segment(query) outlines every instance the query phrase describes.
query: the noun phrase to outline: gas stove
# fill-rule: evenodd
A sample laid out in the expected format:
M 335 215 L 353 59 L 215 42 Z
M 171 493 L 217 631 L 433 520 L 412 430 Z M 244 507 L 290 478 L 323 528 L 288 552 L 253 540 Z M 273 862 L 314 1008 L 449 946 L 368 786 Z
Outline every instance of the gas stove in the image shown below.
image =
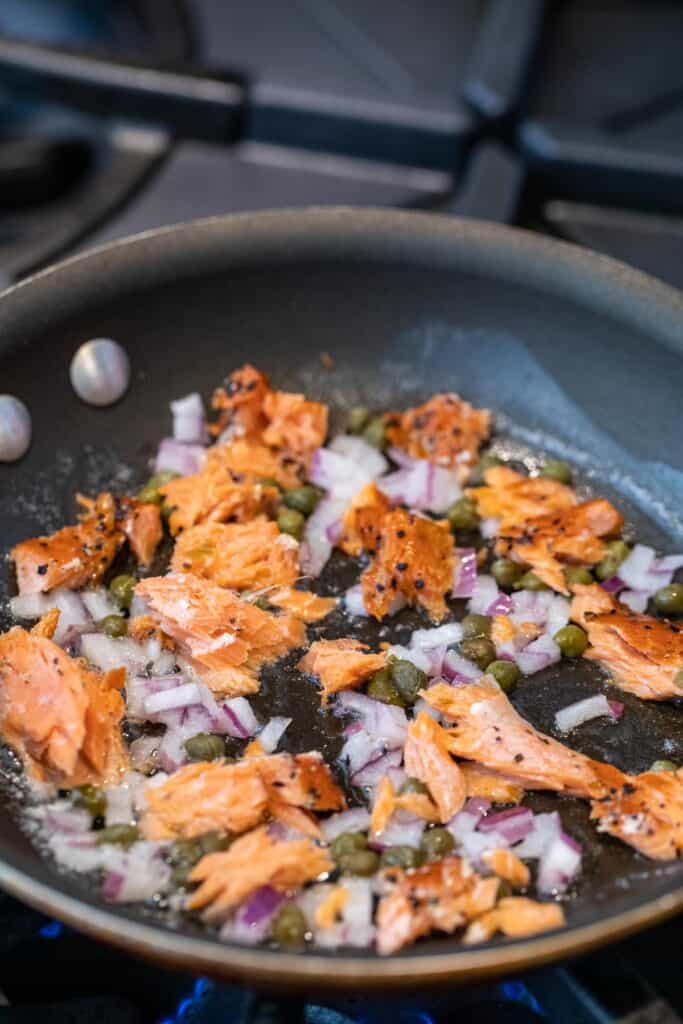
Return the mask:
M 59 258 L 133 233 L 186 219 L 238 211 L 335 203 L 416 208 L 510 223 L 593 247 L 683 287 L 683 92 L 679 75 L 683 6 L 668 0 L 407 0 L 398 4 L 380 0 L 165 0 L 4 0 L 0 6 L 0 284 L 10 283 Z M 238 1024 L 361 1024 L 464 1021 L 671 1024 L 683 1020 L 683 990 L 678 959 L 681 924 L 676 921 L 578 961 L 493 984 L 374 1003 L 358 999 L 325 1006 L 257 994 L 145 965 L 85 938 L 0 895 L 0 1022 L 234 1022 Z

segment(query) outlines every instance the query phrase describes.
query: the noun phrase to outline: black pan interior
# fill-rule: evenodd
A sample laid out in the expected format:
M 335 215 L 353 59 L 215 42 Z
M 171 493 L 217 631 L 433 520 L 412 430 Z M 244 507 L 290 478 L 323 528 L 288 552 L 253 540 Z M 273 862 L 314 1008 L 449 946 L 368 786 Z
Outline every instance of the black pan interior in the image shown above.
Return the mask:
M 352 237 L 344 251 L 323 244 L 310 227 L 300 236 L 293 226 L 260 248 L 249 241 L 250 219 L 222 234 L 218 225 L 198 226 L 139 243 L 126 252 L 102 253 L 28 285 L 0 301 L 0 390 L 23 397 L 33 415 L 34 441 L 29 455 L 18 465 L 0 467 L 0 533 L 3 551 L 22 538 L 53 529 L 74 517 L 74 493 L 112 485 L 124 491 L 144 481 L 157 440 L 169 431 L 168 400 L 195 388 L 207 396 L 226 373 L 247 360 L 266 370 L 278 387 L 304 390 L 338 408 L 360 403 L 379 408 L 404 406 L 437 390 L 452 389 L 496 411 L 501 449 L 519 459 L 541 449 L 573 458 L 586 488 L 615 497 L 640 539 L 677 551 L 683 541 L 683 449 L 680 443 L 681 358 L 670 326 L 648 327 L 647 300 L 652 301 L 652 324 L 657 320 L 656 293 L 645 288 L 637 317 L 618 287 L 610 297 L 608 278 L 596 281 L 596 299 L 580 265 L 582 299 L 570 267 L 545 289 L 541 253 L 500 249 L 498 256 L 470 265 L 464 239 L 451 251 L 437 239 L 436 220 L 410 216 L 398 236 L 385 230 L 383 244 L 368 248 Z M 555 667 L 523 682 L 513 700 L 533 724 L 551 733 L 554 711 L 576 699 L 602 690 L 627 702 L 622 724 L 587 723 L 571 739 L 574 747 L 630 771 L 642 770 L 658 756 L 683 762 L 683 712 L 679 706 L 646 704 L 609 689 L 596 667 L 581 663 Z M 612 839 L 598 839 L 580 803 L 540 795 L 531 801 L 537 810 L 560 806 L 566 825 L 585 845 L 584 873 L 569 906 L 570 923 L 580 925 L 626 911 L 676 889 L 683 881 L 683 865 L 654 866 Z M 81 342 L 96 336 L 116 338 L 128 349 L 133 367 L 133 385 L 118 406 L 102 411 L 82 405 L 68 385 L 68 360 Z M 258 704 L 270 712 L 294 711 L 296 724 L 286 742 L 291 750 L 335 749 L 339 726 L 321 710 L 315 690 L 289 664 L 267 670 Z M 58 875 L 42 861 L 17 826 L 12 807 L 0 806 L 0 859 L 92 906 L 98 902 L 80 880 Z M 339 591 L 352 582 L 355 567 L 335 561 L 327 573 Z M 456 950 L 452 939 L 423 943 L 406 957 Z M 335 612 L 327 635 L 348 633 L 348 624 Z M 12 593 L 8 566 L 0 574 L 0 599 Z M 392 629 L 397 637 L 417 620 L 406 613 Z M 364 229 L 377 237 L 383 214 L 375 225 L 367 218 Z M 324 367 L 320 352 L 331 354 L 335 369 Z M 116 910 L 122 918 L 139 916 L 136 911 Z

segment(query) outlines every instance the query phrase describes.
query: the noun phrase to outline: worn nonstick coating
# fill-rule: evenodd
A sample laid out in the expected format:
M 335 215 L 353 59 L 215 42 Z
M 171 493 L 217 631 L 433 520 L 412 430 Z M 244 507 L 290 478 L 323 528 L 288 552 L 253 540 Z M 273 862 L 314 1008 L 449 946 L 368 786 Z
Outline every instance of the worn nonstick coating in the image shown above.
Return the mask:
M 73 493 L 112 484 L 124 489 L 143 481 L 155 442 L 168 431 L 168 399 L 197 388 L 206 395 L 231 368 L 249 359 L 270 373 L 277 386 L 302 389 L 332 402 L 390 407 L 451 387 L 511 418 L 501 421 L 501 437 L 537 441 L 560 453 L 564 442 L 584 470 L 584 482 L 615 495 L 642 537 L 670 550 L 678 537 L 683 453 L 680 443 L 680 391 L 683 380 L 683 303 L 679 293 L 624 266 L 587 252 L 511 229 L 418 214 L 327 209 L 215 219 L 152 233 L 69 261 L 14 288 L 0 299 L 0 390 L 23 397 L 32 411 L 35 438 L 29 455 L 17 465 L 0 467 L 0 534 L 4 551 L 19 539 L 55 528 L 74 515 Z M 16 824 L 11 805 L 0 810 L 0 885 L 24 900 L 100 938 L 166 963 L 258 985 L 301 990 L 386 989 L 471 980 L 582 951 L 651 923 L 683 906 L 683 866 L 649 864 L 612 839 L 598 839 L 578 801 L 563 802 L 566 827 L 585 841 L 584 876 L 568 909 L 569 927 L 549 936 L 466 949 L 450 938 L 424 942 L 394 958 L 380 959 L 370 953 L 298 954 L 224 946 L 185 925 L 175 928 L 149 914 L 106 908 L 80 880 L 59 875 L 35 851 Z M 626 699 L 627 711 L 619 727 L 590 722 L 571 740 L 576 747 L 628 770 L 642 770 L 666 748 L 666 756 L 683 762 L 682 709 Z M 105 411 L 86 407 L 70 391 L 68 359 L 81 341 L 98 336 L 115 337 L 128 348 L 133 368 L 133 385 L 121 403 Z M 267 710 L 296 709 L 289 749 L 334 748 L 335 730 L 320 710 L 315 688 L 284 666 L 267 671 L 261 701 Z M 522 683 L 514 702 L 536 725 L 551 732 L 554 711 L 580 696 L 606 689 L 599 670 L 584 663 L 552 669 Z M 329 579 L 340 589 L 352 569 L 333 565 Z M 334 356 L 336 370 L 324 370 L 319 357 L 323 349 Z M 0 598 L 12 585 L 9 568 L 1 573 Z M 538 796 L 537 807 L 558 806 L 559 798 Z M 349 626 L 337 615 L 330 628 L 344 633 Z

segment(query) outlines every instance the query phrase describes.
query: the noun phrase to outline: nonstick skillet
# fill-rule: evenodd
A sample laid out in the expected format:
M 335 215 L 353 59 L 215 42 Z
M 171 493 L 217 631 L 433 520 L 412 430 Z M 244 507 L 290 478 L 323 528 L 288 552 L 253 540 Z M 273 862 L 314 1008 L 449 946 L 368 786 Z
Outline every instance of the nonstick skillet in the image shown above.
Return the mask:
M 573 459 L 585 490 L 595 489 L 617 501 L 641 539 L 671 552 L 683 542 L 683 454 L 680 407 L 683 378 L 683 299 L 679 293 L 619 263 L 573 247 L 503 227 L 410 213 L 329 209 L 259 214 L 204 221 L 153 232 L 77 257 L 22 283 L 0 297 L 0 391 L 16 394 L 31 408 L 34 444 L 21 463 L 0 466 L 0 523 L 3 552 L 20 539 L 57 528 L 74 514 L 73 492 L 91 493 L 101 486 L 135 487 L 147 477 L 149 455 L 167 430 L 168 400 L 195 388 L 207 395 L 230 369 L 249 360 L 269 373 L 278 387 L 304 390 L 336 406 L 400 407 L 448 388 L 495 409 L 500 447 L 519 459 L 540 448 Z M 0 814 L 0 885 L 10 893 L 92 935 L 173 966 L 252 984 L 300 991 L 389 989 L 472 981 L 579 953 L 653 923 L 683 907 L 683 865 L 647 862 L 613 839 L 597 837 L 580 803 L 549 796 L 531 797 L 535 809 L 560 806 L 566 826 L 584 842 L 583 876 L 567 909 L 568 928 L 536 938 L 465 948 L 449 937 L 425 941 L 393 958 L 346 952 L 289 953 L 220 944 L 189 925 L 172 929 L 161 915 L 106 907 L 83 881 L 59 874 L 32 847 L 17 825 L 10 787 L 6 784 Z M 590 722 L 571 741 L 576 748 L 633 772 L 645 769 L 657 756 L 683 762 L 683 709 L 672 704 L 653 705 L 622 696 L 628 707 L 618 729 Z M 272 714 L 295 709 L 289 750 L 323 749 L 330 757 L 339 745 L 338 726 L 320 712 L 316 690 L 286 665 L 267 672 L 257 709 Z M 127 348 L 133 368 L 132 385 L 123 400 L 106 410 L 86 406 L 72 393 L 68 373 L 70 357 L 83 340 L 112 337 Z M 540 728 L 550 731 L 555 710 L 595 691 L 609 692 L 596 666 L 562 664 L 523 681 L 513 698 L 519 709 Z M 350 584 L 348 565 L 333 563 L 326 583 L 340 591 Z M 12 593 L 8 566 L 1 573 L 0 598 Z

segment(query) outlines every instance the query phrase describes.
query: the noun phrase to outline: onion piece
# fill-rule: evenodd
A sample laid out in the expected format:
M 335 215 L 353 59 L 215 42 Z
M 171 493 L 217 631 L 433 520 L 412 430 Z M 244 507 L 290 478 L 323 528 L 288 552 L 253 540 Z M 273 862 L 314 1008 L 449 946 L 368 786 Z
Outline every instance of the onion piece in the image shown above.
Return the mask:
M 92 819 L 90 813 L 83 808 L 78 808 L 68 799 L 60 799 L 49 803 L 29 808 L 26 812 L 26 817 L 35 822 L 48 834 L 79 835 L 91 831 Z
M 557 895 L 564 893 L 579 871 L 581 866 L 582 855 L 581 846 L 571 837 L 561 830 L 547 845 L 540 857 L 537 881 L 537 887 L 540 895 L 544 896 Z
M 364 471 L 372 480 L 385 473 L 389 467 L 387 461 L 381 453 L 361 438 L 346 434 L 341 434 L 334 437 L 327 447 L 327 449 L 352 461 Z
M 435 465 L 427 460 L 414 459 L 402 468 L 377 480 L 377 485 L 392 504 L 403 504 L 413 509 L 441 514 L 447 511 L 450 506 L 462 496 L 462 490 L 456 474 L 450 470 Z
M 311 515 L 307 519 L 299 552 L 299 561 L 302 572 L 313 577 L 317 577 L 325 566 L 332 552 L 333 542 L 328 535 L 329 528 L 338 526 L 343 515 L 347 504 L 346 500 L 342 499 L 326 497 L 320 501 Z
M 347 590 L 343 598 L 344 603 L 346 610 L 350 615 L 362 617 L 368 617 L 368 613 L 366 609 L 361 585 L 357 584 Z
M 492 603 L 488 607 L 486 611 L 486 616 L 503 615 L 508 615 L 512 608 L 512 601 L 510 596 L 501 592 Z
M 159 843 L 139 841 L 126 851 L 107 844 L 99 848 L 101 852 L 101 867 L 107 871 L 102 886 L 102 897 L 109 902 L 124 903 L 146 900 L 167 889 L 171 880 L 171 869 L 164 861 L 161 854 L 162 848 Z
M 600 694 L 573 703 L 563 708 L 555 714 L 555 726 L 561 732 L 566 734 L 578 726 L 597 717 L 608 717 L 614 721 L 620 717 L 624 706 L 619 702 L 610 702 L 604 695 Z
M 479 526 L 480 533 L 484 539 L 491 539 L 496 536 L 500 525 L 500 520 L 495 518 L 488 517 L 482 519 Z
M 561 651 L 554 639 L 549 634 L 543 634 L 518 653 L 516 658 L 518 666 L 526 676 L 542 670 L 561 660 Z
M 224 702 L 221 707 L 227 716 L 226 729 L 227 734 L 237 738 L 249 738 L 258 732 L 260 725 L 246 697 L 235 697 Z
M 133 791 L 130 785 L 125 782 L 118 786 L 112 786 L 105 788 L 104 793 L 106 800 L 105 826 L 134 823 L 135 817 L 133 803 Z
M 329 895 L 334 886 L 330 884 L 319 884 L 305 890 L 298 896 L 297 901 L 312 929 L 315 946 L 322 948 L 333 949 L 343 946 L 366 948 L 374 942 L 375 929 L 372 923 L 373 897 L 373 887 L 372 880 L 345 876 L 338 884 L 342 885 L 348 893 L 348 898 L 339 913 L 339 919 L 329 927 L 320 927 L 316 920 L 318 908 Z
M 608 593 L 616 595 L 626 586 L 624 582 L 617 574 L 602 582 L 602 586 Z
M 160 443 L 155 462 L 155 472 L 171 471 L 178 473 L 183 476 L 198 473 L 201 469 L 205 455 L 205 450 L 202 445 L 194 444 L 183 444 L 172 438 L 164 438 Z
M 478 823 L 478 831 L 485 834 L 494 832 L 498 836 L 502 836 L 509 844 L 513 844 L 525 838 L 533 828 L 533 813 L 529 808 L 521 807 L 514 807 L 485 817 Z
M 361 787 L 376 786 L 380 780 L 390 769 L 400 767 L 402 759 L 402 750 L 395 749 L 380 754 L 356 771 L 351 776 L 351 783 L 355 786 Z
M 645 590 L 625 590 L 620 593 L 619 600 L 633 611 L 637 613 L 645 613 L 651 595 L 649 591 Z
M 200 396 L 196 391 L 182 398 L 170 402 L 170 408 L 173 419 L 173 439 L 184 444 L 198 444 L 205 445 L 207 441 L 206 419 L 203 402 Z
M 162 690 L 145 698 L 144 703 L 144 710 L 147 717 L 155 715 L 156 713 L 174 709 L 185 708 L 201 703 L 200 691 L 196 683 L 187 682 L 181 685 Z
M 269 720 L 258 735 L 258 738 L 264 751 L 268 754 L 273 753 L 276 749 L 280 740 L 291 723 L 293 719 L 281 716 L 275 716 Z
M 395 811 L 386 828 L 379 834 L 370 834 L 368 844 L 371 848 L 380 850 L 399 845 L 419 846 L 426 824 L 424 820 L 404 810 Z
M 152 659 L 150 655 L 150 648 L 146 645 L 138 644 L 127 638 L 114 639 L 98 633 L 88 633 L 81 636 L 81 654 L 92 664 L 104 672 L 124 666 L 128 673 L 135 674 L 143 672 Z
M 79 595 L 86 609 L 89 616 L 96 621 L 112 614 L 120 614 L 120 609 L 118 605 L 112 598 L 108 591 L 103 588 L 99 588 L 95 590 L 84 591 Z
M 346 503 L 368 483 L 374 479 L 374 475 L 352 458 L 338 453 L 328 448 L 318 448 L 314 453 L 310 463 L 309 478 L 312 483 L 328 492 L 329 497 L 342 500 Z
M 382 743 L 389 749 L 402 748 L 406 740 L 408 722 L 403 708 L 382 703 L 357 692 L 348 690 L 338 694 L 335 704 L 335 710 L 346 712 L 359 716 L 365 729 L 373 738 Z
M 457 559 L 454 574 L 451 596 L 455 598 L 472 598 L 478 574 L 477 555 L 475 548 L 461 548 L 456 550 Z
M 484 614 L 488 614 L 487 610 L 497 599 L 499 595 L 499 590 L 496 581 L 492 576 L 484 574 L 478 576 L 473 588 L 471 597 L 468 606 L 469 613 Z
M 321 828 L 325 839 L 329 844 L 339 835 L 345 832 L 364 832 L 368 830 L 370 825 L 370 813 L 366 807 L 355 807 L 333 815 L 321 823 Z
M 255 945 L 263 941 L 267 937 L 275 914 L 286 898 L 285 894 L 278 891 L 269 886 L 263 886 L 258 889 L 240 906 L 232 917 L 222 926 L 219 936 L 222 941 L 238 942 L 247 945 Z
M 475 664 L 463 657 L 455 651 L 450 650 L 446 652 L 443 660 L 442 673 L 447 682 L 457 684 L 466 684 L 474 681 L 480 678 L 483 673 Z
M 514 847 L 515 854 L 521 858 L 533 859 L 540 857 L 547 846 L 562 831 L 562 825 L 559 813 L 555 812 L 536 814 L 533 818 L 533 827 L 523 841 Z

